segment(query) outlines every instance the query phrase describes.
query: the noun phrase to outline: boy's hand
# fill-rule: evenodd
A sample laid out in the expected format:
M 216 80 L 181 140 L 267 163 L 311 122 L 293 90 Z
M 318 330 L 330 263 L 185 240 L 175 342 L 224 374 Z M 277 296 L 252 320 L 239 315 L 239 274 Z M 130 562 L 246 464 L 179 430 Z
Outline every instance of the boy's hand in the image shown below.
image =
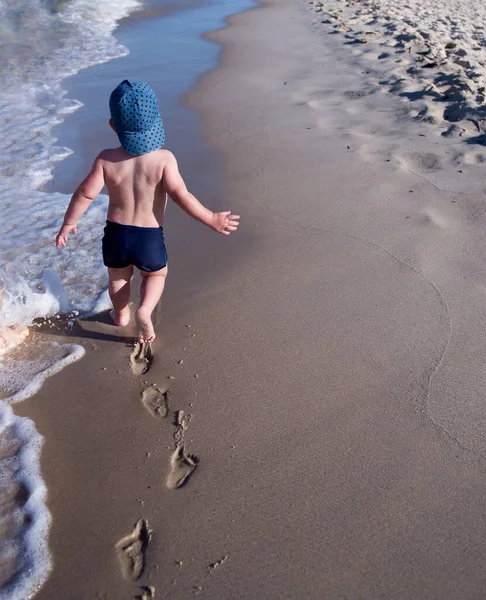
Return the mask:
M 213 213 L 210 225 L 214 230 L 225 235 L 229 235 L 232 231 L 236 231 L 239 224 L 240 216 L 231 214 L 231 210 L 218 213 Z
M 56 247 L 66 247 L 68 240 L 68 234 L 71 233 L 74 235 L 77 234 L 77 228 L 76 224 L 72 225 L 63 225 L 60 230 L 56 238 Z

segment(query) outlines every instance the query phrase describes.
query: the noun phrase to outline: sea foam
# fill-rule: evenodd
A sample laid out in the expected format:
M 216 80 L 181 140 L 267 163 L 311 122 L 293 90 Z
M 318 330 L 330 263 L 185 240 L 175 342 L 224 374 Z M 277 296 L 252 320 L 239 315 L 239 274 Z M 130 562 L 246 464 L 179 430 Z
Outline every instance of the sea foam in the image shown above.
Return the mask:
M 34 423 L 29 419 L 15 416 L 10 406 L 5 401 L 0 401 L 0 501 L 3 525 L 0 546 L 0 600 L 26 600 L 33 597 L 45 580 L 51 568 L 52 563 L 47 544 L 47 538 L 51 517 L 46 505 L 47 490 L 41 476 L 39 460 L 43 437 L 36 431 Z

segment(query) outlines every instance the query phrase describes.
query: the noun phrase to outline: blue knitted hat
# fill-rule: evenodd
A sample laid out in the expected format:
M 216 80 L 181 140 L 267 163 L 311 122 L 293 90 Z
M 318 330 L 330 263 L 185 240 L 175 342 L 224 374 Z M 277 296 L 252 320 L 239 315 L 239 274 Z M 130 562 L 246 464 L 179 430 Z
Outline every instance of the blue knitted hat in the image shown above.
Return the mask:
M 164 144 L 165 135 L 156 97 L 150 86 L 144 82 L 123 80 L 111 94 L 109 103 L 112 122 L 116 130 L 121 145 L 129 154 L 140 155 L 148 153 L 160 148 Z

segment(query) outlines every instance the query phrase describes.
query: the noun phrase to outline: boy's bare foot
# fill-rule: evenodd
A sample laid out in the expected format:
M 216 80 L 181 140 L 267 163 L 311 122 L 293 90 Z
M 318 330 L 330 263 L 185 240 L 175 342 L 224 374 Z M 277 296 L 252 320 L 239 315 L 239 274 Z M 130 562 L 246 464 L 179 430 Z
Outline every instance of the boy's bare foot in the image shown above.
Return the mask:
M 136 318 L 139 331 L 138 338 L 139 343 L 143 344 L 148 342 L 152 342 L 156 337 L 151 318 L 149 311 L 146 308 L 142 307 L 136 310 Z
M 116 326 L 123 327 L 127 326 L 130 320 L 130 312 L 128 307 L 120 313 L 116 313 L 114 309 L 110 311 L 110 316 L 112 320 Z

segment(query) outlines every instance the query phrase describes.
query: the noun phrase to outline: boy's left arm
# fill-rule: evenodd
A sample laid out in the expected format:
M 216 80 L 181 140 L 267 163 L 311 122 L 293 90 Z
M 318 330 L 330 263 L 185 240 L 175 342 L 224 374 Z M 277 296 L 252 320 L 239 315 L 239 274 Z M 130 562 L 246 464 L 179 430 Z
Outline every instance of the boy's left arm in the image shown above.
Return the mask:
M 94 162 L 92 169 L 88 175 L 79 186 L 73 195 L 64 218 L 63 224 L 56 238 L 56 247 L 65 247 L 67 243 L 69 233 L 77 234 L 77 222 L 82 215 L 94 199 L 98 196 L 102 189 L 104 184 L 104 175 L 101 157 L 99 155 Z

